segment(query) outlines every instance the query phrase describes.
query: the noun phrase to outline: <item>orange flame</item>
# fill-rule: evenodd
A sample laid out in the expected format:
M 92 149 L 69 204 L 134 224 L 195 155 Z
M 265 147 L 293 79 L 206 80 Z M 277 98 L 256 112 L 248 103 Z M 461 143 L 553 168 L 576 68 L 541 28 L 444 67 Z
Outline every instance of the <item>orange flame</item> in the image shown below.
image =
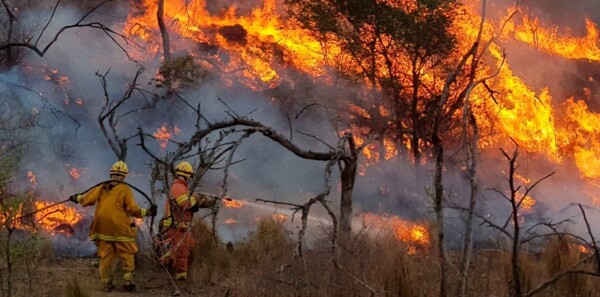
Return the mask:
M 534 205 L 537 203 L 535 199 L 529 195 L 528 195 L 523 198 L 522 197 L 521 205 L 522 209 L 526 211 L 531 211 Z
M 237 16 L 235 6 L 230 7 L 218 16 L 211 15 L 206 8 L 206 0 L 174 0 L 165 2 L 165 19 L 176 20 L 172 29 L 176 31 L 182 36 L 202 44 L 217 45 L 231 53 L 228 60 L 220 66 L 226 71 L 240 73 L 242 82 L 255 89 L 264 85 L 273 87 L 277 85 L 280 78 L 277 65 L 290 65 L 317 76 L 325 74 L 324 52 L 319 41 L 311 37 L 310 32 L 300 29 L 299 26 L 281 18 L 276 12 L 276 5 L 274 0 L 265 0 L 262 8 L 254 9 L 249 16 Z M 143 10 L 144 14 L 135 11 L 130 12 L 124 32 L 131 36 L 136 36 L 145 41 L 155 40 L 159 35 L 156 22 L 156 2 L 152 0 L 144 0 L 143 4 L 139 6 Z M 212 57 L 215 61 L 220 62 L 221 58 L 216 55 Z M 331 48 L 327 53 L 336 53 L 335 48 Z M 156 50 L 160 47 L 156 43 L 151 49 Z
M 226 220 L 225 219 L 224 224 L 228 225 L 237 224 L 238 222 L 238 221 L 232 218 L 230 218 Z
M 80 173 L 78 169 L 74 167 L 72 167 L 69 171 L 70 176 L 74 179 L 77 180 L 80 178 Z
M 168 127 L 168 126 L 165 122 L 161 127 L 157 128 L 156 132 L 152 135 L 159 141 L 160 147 L 165 150 L 167 146 L 173 135 L 177 135 L 182 131 L 176 126 L 175 125 L 172 129 Z
M 35 175 L 32 171 L 28 171 L 27 174 L 27 175 L 29 179 L 29 181 L 34 188 L 37 186 L 37 180 Z
M 429 234 L 427 227 L 403 220 L 396 216 L 385 217 L 370 213 L 363 213 L 361 216 L 365 224 L 371 226 L 386 229 L 392 232 L 398 240 L 402 241 L 407 244 L 407 252 L 411 254 L 416 253 L 419 248 L 429 246 L 430 243 Z
M 284 214 L 276 213 L 274 213 L 273 216 L 274 219 L 279 222 L 283 222 L 287 220 L 289 216 Z
M 579 244 L 577 245 L 577 249 L 580 253 L 584 254 L 588 254 L 590 253 L 590 249 L 587 247 L 583 245 Z
M 35 214 L 37 225 L 43 229 L 48 231 L 57 229 L 60 225 L 65 224 L 74 225 L 80 221 L 81 221 L 82 217 L 74 208 L 63 205 L 58 205 L 39 212 Z M 41 209 L 51 204 L 50 202 L 36 201 L 35 204 L 36 209 Z
M 234 208 L 240 208 L 243 206 L 243 202 L 240 200 L 223 200 L 223 202 L 225 207 Z
M 571 59 L 586 59 L 594 61 L 600 61 L 600 48 L 598 47 L 599 33 L 597 26 L 594 22 L 589 19 L 585 18 L 587 34 L 583 37 L 562 36 L 558 33 L 559 29 L 556 25 L 546 28 L 541 25 L 539 18 L 529 18 L 526 14 L 522 13 L 522 24 L 514 27 L 514 37 L 518 40 L 533 46 L 540 51 Z
M 174 0 L 165 2 L 165 18 L 171 21 L 171 29 L 182 37 L 210 47 L 217 47 L 228 55 L 226 62 L 220 54 L 207 54 L 198 61 L 212 61 L 201 65 L 211 68 L 219 67 L 220 73 L 232 74 L 222 79 L 232 86 L 234 78 L 254 89 L 271 88 L 280 84 L 284 67 L 291 67 L 309 74 L 316 80 L 333 81 L 326 70 L 345 60 L 340 48 L 336 46 L 336 36 L 330 36 L 332 41 L 324 45 L 314 38 L 312 34 L 279 14 L 274 0 L 265 0 L 262 7 L 254 9 L 247 17 L 238 15 L 233 5 L 218 15 L 212 15 L 206 8 L 206 0 Z M 497 93 L 497 102 L 491 103 L 489 93 L 482 86 L 473 90 L 472 99 L 475 114 L 481 130 L 480 147 L 487 148 L 510 144 L 508 137 L 512 138 L 526 151 L 545 155 L 552 162 L 574 161 L 584 178 L 600 179 L 600 115 L 589 110 L 585 102 L 572 99 L 558 106 L 553 105 L 553 99 L 548 88 L 537 91 L 516 75 L 510 61 L 504 61 L 502 46 L 493 41 L 486 54 L 487 65 L 482 65 L 478 78 L 488 77 L 501 66 L 499 73 L 487 83 Z M 561 58 L 600 61 L 599 33 L 598 26 L 588 19 L 586 23 L 587 34 L 582 37 L 574 37 L 554 26 L 543 26 L 540 20 L 521 12 L 508 22 L 499 39 L 503 42 L 517 42 L 543 53 Z M 124 33 L 149 43 L 153 56 L 159 48 L 159 32 L 156 21 L 156 0 L 142 0 L 138 11 L 130 11 Z M 480 0 L 466 0 L 455 20 L 452 30 L 458 38 L 457 55 L 467 52 L 478 34 Z M 403 139 L 388 140 L 384 135 L 382 143 L 368 143 L 362 154 L 371 162 L 392 158 L 399 153 L 398 144 L 410 149 L 410 143 Z M 394 114 L 383 105 L 371 104 L 368 109 L 353 102 L 348 106 L 349 116 L 355 121 L 372 119 L 378 116 L 387 117 Z M 423 73 L 423 89 L 440 90 L 447 75 L 446 71 L 434 72 Z M 173 132 L 163 125 L 155 134 L 162 147 L 166 147 Z M 499 27 L 487 21 L 483 28 L 483 41 L 491 40 Z M 366 140 L 363 136 L 372 132 L 357 124 L 352 129 L 359 145 Z M 414 1 L 386 1 L 395 7 L 402 7 L 409 11 L 415 7 Z M 400 58 L 398 73 L 410 73 L 410 64 Z M 375 61 L 382 66 L 377 69 L 381 77 L 390 76 L 383 62 Z M 349 62 L 347 68 L 360 73 L 360 67 Z M 365 175 L 365 167 L 361 168 L 358 175 Z M 586 91 L 586 97 L 591 97 L 590 91 Z M 174 43 L 174 51 L 180 45 Z
M 52 234 L 57 233 L 63 233 L 69 235 L 72 233 L 72 229 L 74 225 L 81 221 L 83 217 L 73 208 L 60 204 L 44 209 L 54 203 L 51 202 L 38 201 L 34 201 L 32 205 L 28 207 L 26 202 L 20 205 L 19 209 L 13 217 L 15 219 L 23 217 L 23 218 L 14 222 L 14 227 L 18 229 L 34 232 L 37 230 L 42 230 Z M 0 215 L 0 222 L 4 224 L 6 221 L 6 217 Z M 35 211 L 39 211 L 30 217 L 26 215 Z M 28 220 L 32 217 L 32 221 Z

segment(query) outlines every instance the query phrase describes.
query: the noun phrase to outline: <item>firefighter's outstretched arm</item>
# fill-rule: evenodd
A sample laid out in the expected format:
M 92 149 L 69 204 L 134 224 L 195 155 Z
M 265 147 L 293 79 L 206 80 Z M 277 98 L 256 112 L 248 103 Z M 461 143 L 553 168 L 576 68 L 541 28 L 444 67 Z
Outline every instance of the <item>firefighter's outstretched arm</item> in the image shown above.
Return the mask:
M 192 195 L 197 198 L 198 204 L 198 208 L 209 208 L 213 207 L 216 203 L 217 201 L 218 200 L 204 193 L 200 193 L 196 192 Z
M 100 196 L 102 189 L 102 185 L 99 185 L 90 190 L 87 194 L 76 194 L 69 197 L 70 200 L 83 206 L 90 206 L 95 204 L 98 200 Z

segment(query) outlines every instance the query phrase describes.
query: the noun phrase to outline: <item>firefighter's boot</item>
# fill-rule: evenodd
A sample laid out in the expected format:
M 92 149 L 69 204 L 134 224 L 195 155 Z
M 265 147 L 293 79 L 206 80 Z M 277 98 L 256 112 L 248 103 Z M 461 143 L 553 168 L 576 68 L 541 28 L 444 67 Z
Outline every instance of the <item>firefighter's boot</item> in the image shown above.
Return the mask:
M 112 282 L 112 281 L 108 282 L 107 282 L 103 284 L 103 291 L 105 292 L 109 292 L 113 291 L 115 287 L 113 283 Z
M 182 272 L 180 273 L 176 273 L 175 278 L 176 282 L 177 281 L 183 282 L 186 281 L 188 277 L 187 272 Z
M 123 290 L 126 292 L 130 292 L 135 291 L 136 285 L 131 281 L 125 281 L 125 283 L 123 285 Z

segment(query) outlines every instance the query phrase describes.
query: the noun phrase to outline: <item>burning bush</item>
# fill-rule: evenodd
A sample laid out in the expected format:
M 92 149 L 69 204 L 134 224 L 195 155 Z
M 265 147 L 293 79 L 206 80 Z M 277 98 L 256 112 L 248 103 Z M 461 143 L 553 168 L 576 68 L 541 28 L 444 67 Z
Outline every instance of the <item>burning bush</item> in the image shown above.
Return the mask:
M 233 25 L 221 27 L 218 31 L 224 38 L 230 42 L 238 43 L 238 44 L 242 45 L 246 45 L 248 41 L 247 42 L 248 33 L 244 27 L 238 24 Z
M 194 62 L 194 58 L 190 55 L 186 55 L 174 58 L 168 61 L 164 61 L 159 70 L 160 77 L 156 79 L 158 87 L 165 87 L 172 90 L 184 89 L 197 84 L 199 80 L 205 76 L 205 71 L 199 65 Z

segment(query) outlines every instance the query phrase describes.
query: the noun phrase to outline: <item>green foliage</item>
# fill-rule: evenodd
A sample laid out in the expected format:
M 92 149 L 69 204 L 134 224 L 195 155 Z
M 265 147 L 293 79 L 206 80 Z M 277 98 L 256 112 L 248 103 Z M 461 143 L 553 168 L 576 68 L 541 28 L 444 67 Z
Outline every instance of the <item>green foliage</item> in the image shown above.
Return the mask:
M 49 259 L 52 254 L 50 245 L 48 240 L 36 232 L 34 221 L 29 218 L 25 218 L 19 219 L 25 209 L 32 204 L 33 200 L 31 193 L 25 193 L 17 195 L 3 193 L 3 198 L 0 204 L 0 217 L 5 218 L 0 230 L 0 266 L 7 268 L 4 270 L 0 270 L 0 289 L 4 292 L 5 296 L 12 296 L 13 293 L 26 291 L 30 296 L 34 295 L 37 289 L 36 284 L 39 280 L 37 270 L 39 266 L 44 259 Z
M 306 27 L 322 35 L 330 33 L 342 38 L 345 42 L 344 47 L 353 54 L 364 55 L 372 54 L 372 48 L 380 37 L 391 37 L 391 47 L 399 49 L 410 56 L 417 55 L 424 57 L 438 55 L 446 55 L 454 50 L 455 44 L 455 38 L 449 30 L 452 23 L 453 12 L 456 5 L 455 0 L 418 0 L 416 8 L 408 9 L 399 5 L 392 5 L 383 1 L 371 0 L 349 0 L 345 1 L 323 0 L 316 1 L 310 0 L 292 0 L 293 5 L 292 14 Z
M 449 69 L 455 66 L 456 58 L 457 40 L 452 31 L 452 25 L 459 4 L 454 0 L 415 0 L 411 1 L 353 0 L 290 0 L 291 5 L 290 14 L 327 47 L 342 50 L 339 55 L 329 60 L 342 76 L 356 81 L 371 94 L 363 100 L 352 100 L 352 104 L 356 105 L 365 110 L 376 110 L 367 117 L 359 113 L 351 113 L 347 121 L 355 125 L 367 127 L 384 127 L 370 132 L 401 143 L 410 139 L 412 147 L 417 148 L 421 145 L 427 143 L 431 132 L 436 99 L 440 96 L 439 82 L 445 79 Z M 339 108 L 346 112 L 348 102 L 340 102 Z M 381 108 L 391 111 L 385 115 L 378 113 L 376 108 Z M 413 152 L 416 159 L 420 153 L 420 149 L 415 149 Z M 453 99 L 448 99 L 449 104 L 453 104 Z M 363 83 L 369 81 L 368 87 Z M 380 105 L 373 108 L 373 104 Z
M 11 181 L 18 164 L 18 163 L 21 158 L 22 154 L 22 150 L 14 150 L 13 152 L 5 154 L 0 154 L 0 194 L 4 192 L 7 186 Z
M 196 63 L 191 55 L 186 55 L 174 58 L 168 61 L 164 61 L 159 70 L 160 77 L 156 79 L 158 87 L 165 87 L 171 90 L 185 89 L 197 83 L 205 74 L 204 70 Z

